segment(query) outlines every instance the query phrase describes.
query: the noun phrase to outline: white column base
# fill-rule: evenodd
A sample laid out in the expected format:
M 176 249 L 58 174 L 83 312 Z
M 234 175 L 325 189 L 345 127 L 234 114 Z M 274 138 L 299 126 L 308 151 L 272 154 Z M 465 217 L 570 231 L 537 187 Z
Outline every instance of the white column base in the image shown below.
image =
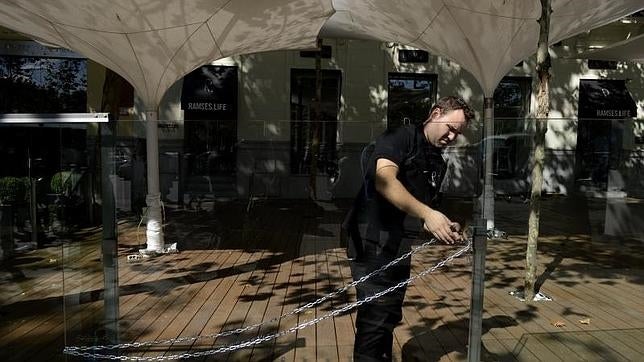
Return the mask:
M 147 245 L 146 252 L 162 253 L 164 248 L 164 244 L 163 223 L 161 205 L 160 194 L 155 195 L 147 195 L 146 199 L 147 209 L 146 237 Z

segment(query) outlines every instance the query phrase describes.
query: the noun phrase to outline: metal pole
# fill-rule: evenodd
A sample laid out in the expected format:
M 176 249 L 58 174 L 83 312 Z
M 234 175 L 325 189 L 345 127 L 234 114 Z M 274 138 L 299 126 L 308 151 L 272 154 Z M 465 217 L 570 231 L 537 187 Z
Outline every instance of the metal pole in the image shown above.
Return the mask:
M 31 233 L 31 241 L 34 248 L 36 248 L 38 244 L 38 230 L 39 226 L 37 212 L 37 204 L 36 195 L 37 193 L 36 184 L 38 180 L 30 175 L 29 179 L 30 181 L 30 212 L 32 232 Z
M 29 146 L 27 149 L 28 157 L 28 176 L 30 183 L 30 207 L 31 229 L 31 241 L 33 248 L 37 248 L 38 240 L 37 242 L 38 230 L 37 208 L 36 193 L 36 185 L 37 179 L 33 177 L 32 166 L 32 157 Z
M 493 165 L 494 151 L 494 144 L 493 140 L 494 132 L 494 99 L 491 97 L 484 97 L 484 138 L 485 154 L 484 177 L 483 200 L 483 216 L 487 221 L 487 229 L 494 229 L 494 196 L 493 177 L 494 169 Z
M 163 222 L 162 217 L 159 172 L 159 157 L 158 134 L 158 114 L 156 110 L 149 110 L 145 112 L 147 163 L 147 194 L 146 198 L 147 210 L 146 237 L 147 247 L 143 252 L 158 253 L 162 252 L 164 245 L 164 237 L 162 225 Z
M 100 125 L 102 140 L 101 146 L 102 198 L 102 216 L 103 232 L 102 253 L 104 280 L 104 306 L 106 337 L 114 344 L 118 343 L 119 335 L 118 325 L 119 309 L 118 251 L 116 209 L 113 180 L 110 176 L 115 174 L 114 152 L 116 125 L 116 121 L 110 120 L 109 122 Z
M 480 362 L 482 327 L 482 318 L 484 295 L 485 267 L 487 232 L 487 219 L 479 218 L 473 234 L 473 258 L 472 281 L 470 309 L 470 317 L 468 345 L 468 361 L 473 362 Z

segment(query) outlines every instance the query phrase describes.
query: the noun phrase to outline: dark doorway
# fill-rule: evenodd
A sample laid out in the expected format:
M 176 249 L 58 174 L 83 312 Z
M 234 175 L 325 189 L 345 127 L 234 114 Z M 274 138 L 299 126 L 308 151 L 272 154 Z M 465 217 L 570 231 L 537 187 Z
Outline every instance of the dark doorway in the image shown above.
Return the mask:
M 576 178 L 578 182 L 602 188 L 606 186 L 609 169 L 618 167 L 621 157 L 623 130 L 623 120 L 636 116 L 636 105 L 626 87 L 624 80 L 591 80 L 581 79 L 579 90 L 579 103 L 576 160 Z
M 186 76 L 184 80 L 182 95 L 182 109 L 184 109 L 184 125 L 185 129 L 184 148 L 189 162 L 188 173 L 195 175 L 230 175 L 236 172 L 237 114 L 237 91 L 238 87 L 237 72 L 237 67 L 231 66 L 210 66 L 200 67 Z
M 319 149 L 317 161 L 318 173 L 332 174 L 337 171 L 336 141 L 337 137 L 337 118 L 340 104 L 341 72 L 337 70 L 322 70 L 322 82 L 321 113 L 320 117 L 315 116 L 315 104 L 316 82 L 315 69 L 291 69 L 291 76 L 291 173 L 296 174 L 309 174 L 311 165 L 313 133 L 317 126 L 319 143 Z M 315 122 L 321 122 L 316 126 Z
M 197 175 L 233 175 L 236 171 L 236 158 L 237 124 L 236 120 L 224 120 L 200 119 L 200 115 L 191 115 L 186 113 L 186 117 L 190 116 L 190 120 L 185 120 L 185 128 L 184 149 L 188 158 L 190 159 L 192 167 L 189 167 L 189 173 Z

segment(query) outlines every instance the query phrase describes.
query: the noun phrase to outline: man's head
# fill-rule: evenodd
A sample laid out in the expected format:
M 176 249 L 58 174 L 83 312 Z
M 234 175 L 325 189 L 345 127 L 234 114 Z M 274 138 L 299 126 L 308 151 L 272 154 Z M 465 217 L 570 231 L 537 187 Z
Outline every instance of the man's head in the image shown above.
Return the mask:
M 423 131 L 428 141 L 433 145 L 437 147 L 444 147 L 452 143 L 465 128 L 474 117 L 474 112 L 462 98 L 453 96 L 448 96 L 440 99 L 432 108 L 424 124 Z

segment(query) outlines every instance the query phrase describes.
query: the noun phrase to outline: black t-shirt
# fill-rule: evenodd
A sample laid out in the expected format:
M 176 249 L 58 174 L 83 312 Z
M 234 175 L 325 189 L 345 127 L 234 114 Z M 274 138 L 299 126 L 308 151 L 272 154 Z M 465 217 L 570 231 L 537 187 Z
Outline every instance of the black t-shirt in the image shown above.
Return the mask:
M 445 166 L 440 149 L 433 146 L 426 139 L 422 131 L 422 126 L 415 126 L 409 125 L 386 132 L 377 138 L 373 151 L 370 156 L 363 154 L 364 172 L 362 188 L 357 196 L 352 210 L 345 221 L 344 225 L 354 242 L 358 239 L 376 244 L 381 248 L 397 249 L 402 238 L 416 238 L 420 224 L 417 220 L 406 221 L 407 215 L 393 205 L 375 190 L 375 171 L 376 161 L 382 157 L 395 163 L 399 168 L 397 177 L 403 185 L 415 198 L 429 205 L 438 192 L 444 174 Z

